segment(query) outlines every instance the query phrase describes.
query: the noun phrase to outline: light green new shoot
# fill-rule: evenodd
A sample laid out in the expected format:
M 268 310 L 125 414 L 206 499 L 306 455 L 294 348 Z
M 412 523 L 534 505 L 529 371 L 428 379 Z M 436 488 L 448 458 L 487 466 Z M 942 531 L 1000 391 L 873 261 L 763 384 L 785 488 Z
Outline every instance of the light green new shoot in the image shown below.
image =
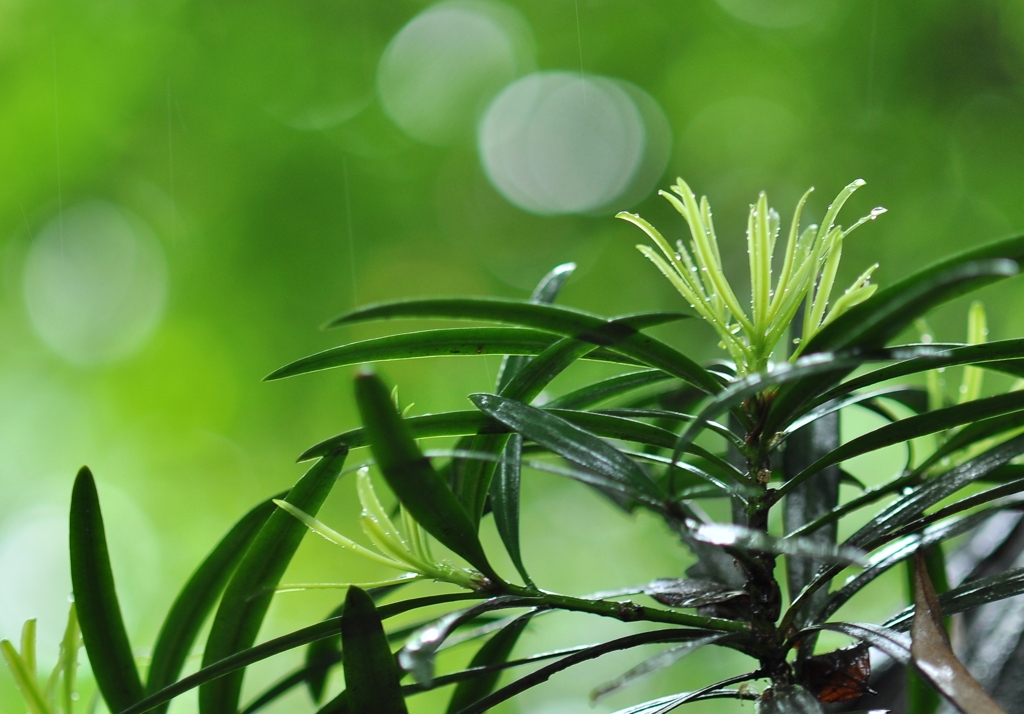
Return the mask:
M 844 188 L 830 205 L 821 226 L 811 225 L 801 231 L 799 225 L 802 210 L 813 188 L 808 190 L 797 204 L 777 280 L 772 284 L 776 241 L 780 231 L 779 214 L 768 205 L 766 194 L 762 192 L 748 217 L 747 240 L 751 286 L 750 313 L 745 310 L 725 275 L 708 199 L 698 199 L 681 177 L 669 192 L 660 192 L 687 221 L 692 239 L 688 245 L 679 240 L 674 248 L 653 225 L 635 214 L 623 212 L 617 216 L 638 226 L 653 240 L 658 250 L 644 244 L 636 247 L 657 266 L 696 311 L 719 335 L 722 347 L 728 351 L 740 376 L 764 370 L 779 341 L 785 336 L 803 303 L 804 319 L 801 337 L 790 358 L 798 357 L 806 344 L 826 325 L 873 294 L 877 287 L 869 282 L 877 263 L 865 271 L 829 306 L 845 237 L 859 226 L 885 212 L 885 208 L 876 208 L 847 229 L 835 223 L 839 212 L 852 193 L 865 183 L 858 179 Z
M 362 509 L 360 522 L 364 533 L 377 550 L 372 550 L 353 541 L 286 501 L 274 500 L 275 504 L 303 523 L 311 530 L 333 543 L 373 562 L 403 572 L 402 576 L 391 580 L 368 584 L 358 584 L 362 587 L 393 584 L 417 578 L 426 578 L 454 584 L 469 589 L 479 589 L 486 580 L 481 574 L 437 559 L 432 553 L 428 535 L 404 508 L 400 508 L 401 531 L 394 523 L 377 497 L 367 467 L 362 467 L 357 474 L 357 490 Z M 283 589 L 305 589 L 324 585 L 289 585 Z

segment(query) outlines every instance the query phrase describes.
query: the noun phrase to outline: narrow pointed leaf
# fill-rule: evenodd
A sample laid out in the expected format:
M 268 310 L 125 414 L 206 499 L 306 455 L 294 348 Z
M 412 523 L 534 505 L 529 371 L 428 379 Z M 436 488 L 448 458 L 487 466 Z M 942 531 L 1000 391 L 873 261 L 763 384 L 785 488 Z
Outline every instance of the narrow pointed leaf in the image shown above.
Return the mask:
M 519 638 L 529 621 L 529 617 L 520 617 L 494 635 L 476 654 L 469 664 L 469 668 L 490 666 L 507 662 Z M 455 689 L 447 709 L 448 714 L 456 714 L 465 707 L 491 693 L 497 684 L 502 671 L 496 670 L 476 678 L 463 681 Z
M 240 560 L 270 515 L 276 510 L 271 498 L 251 510 L 233 526 L 198 568 L 183 588 L 168 613 L 154 647 L 146 684 L 146 695 L 151 694 L 176 681 L 208 614 L 213 608 Z M 286 493 L 277 494 L 272 498 L 283 498 Z
M 576 269 L 576 264 L 571 262 L 558 265 L 543 277 L 534 290 L 530 297 L 530 302 L 546 304 L 554 303 L 563 285 Z M 529 361 L 529 357 L 519 355 L 507 354 L 502 361 L 495 388 L 499 394 L 511 380 Z
M 570 423 L 553 414 L 519 402 L 494 395 L 474 394 L 469 397 L 479 409 L 517 432 L 582 467 L 616 480 L 650 499 L 661 500 L 665 494 L 649 476 L 634 462 L 614 447 L 586 430 Z
M 827 601 L 816 617 L 826 619 L 869 583 L 896 565 L 913 556 L 919 548 L 925 548 L 965 533 L 993 515 L 991 511 L 985 511 L 928 528 L 921 533 L 899 539 L 883 549 L 874 553 L 866 562 L 863 570 L 850 578 L 840 589 L 827 595 Z
M 607 319 L 578 310 L 522 301 L 494 298 L 440 298 L 398 301 L 367 306 L 339 318 L 329 325 L 334 326 L 369 320 L 416 317 L 427 318 L 462 319 L 508 323 L 545 330 L 601 346 L 614 343 L 616 352 L 672 374 L 710 393 L 718 392 L 722 388 L 716 379 L 693 361 L 664 343 L 641 333 L 635 328 L 622 323 L 613 324 Z
M 827 467 L 857 456 L 957 426 L 1008 413 L 1024 411 L 1024 392 L 1011 392 L 909 417 L 877 429 L 850 441 L 835 449 L 796 475 L 780 489 L 779 495 L 784 495 L 806 479 Z
M 591 700 L 595 702 L 632 684 L 640 679 L 656 672 L 672 666 L 696 650 L 723 639 L 728 636 L 719 634 L 701 638 L 675 646 L 643 661 L 618 677 L 595 688 L 591 693 Z
M 403 333 L 365 340 L 334 347 L 295 361 L 271 373 L 264 379 L 271 381 L 348 365 L 357 365 L 365 363 L 430 357 L 500 355 L 537 355 L 559 339 L 558 335 L 536 329 L 508 327 L 472 327 L 468 328 L 450 328 Z M 615 357 L 605 352 L 606 357 L 614 361 Z
M 501 688 L 489 695 L 462 709 L 458 714 L 480 714 L 517 695 L 548 680 L 552 676 L 561 671 L 612 652 L 620 651 L 651 643 L 679 641 L 685 641 L 713 634 L 702 630 L 684 630 L 676 628 L 668 630 L 658 630 L 631 635 L 608 641 L 585 649 L 539 669 Z M 727 686 L 728 682 L 721 685 Z
M 341 621 L 343 664 L 347 689 L 349 710 L 354 714 L 406 714 L 407 710 L 399 683 L 400 673 L 394 661 L 380 617 L 370 596 L 355 586 L 349 588 Z
M 70 516 L 70 556 L 72 585 L 84 643 L 98 687 L 111 711 L 120 711 L 141 700 L 144 694 L 125 627 L 122 619 L 109 558 L 102 515 L 94 479 L 88 468 L 84 467 L 78 473 L 73 487 Z
M 805 354 L 860 348 L 879 348 L 895 337 L 916 319 L 935 307 L 995 281 L 1016 275 L 1019 267 L 1015 261 L 1024 258 L 1024 236 L 984 246 L 946 260 L 916 273 L 876 293 L 823 328 L 805 348 Z M 840 378 L 841 372 L 808 377 L 781 391 L 773 407 L 773 419 L 765 426 L 773 432 L 804 404 L 832 387 Z
M 119 714 L 142 714 L 191 690 L 235 672 L 239 671 L 250 665 L 321 639 L 336 636 L 340 626 L 340 617 L 335 617 L 260 644 L 219 660 L 151 695 Z M 382 620 L 419 608 L 463 600 L 478 599 L 483 596 L 475 593 L 458 592 L 418 598 L 382 606 L 377 610 Z
M 52 711 L 37 681 L 37 675 L 34 669 L 30 669 L 28 665 L 9 640 L 2 640 L 0 644 L 0 649 L 15 682 L 22 695 L 23 701 L 31 714 L 52 714 Z
M 930 354 L 913 357 L 852 378 L 822 395 L 819 401 L 827 401 L 851 392 L 904 376 L 947 367 L 970 364 L 998 370 L 1001 361 L 1013 361 L 1012 358 L 1024 358 L 1024 339 L 1019 338 L 974 345 L 956 345 L 946 346 L 931 344 L 926 346 L 933 350 Z
M 1006 599 L 1024 593 L 1024 567 L 1009 570 L 990 576 L 970 581 L 939 595 L 939 602 L 943 613 L 948 616 L 974 609 L 988 603 Z M 909 629 L 914 616 L 913 608 L 908 608 L 887 621 L 886 626 L 899 630 Z
M 584 409 L 589 408 L 603 401 L 614 398 L 635 390 L 670 379 L 671 376 L 659 370 L 644 370 L 620 375 L 593 383 L 555 399 L 545 405 L 549 408 L 576 409 Z
M 864 562 L 865 554 L 857 548 L 806 538 L 793 537 L 777 538 L 769 535 L 763 531 L 735 524 L 713 523 L 700 523 L 687 521 L 687 534 L 695 540 L 711 545 L 755 551 L 772 553 L 836 563 L 857 564 Z
M 278 584 L 307 530 L 303 524 L 279 508 L 270 514 L 240 561 L 227 586 L 213 621 L 201 664 L 205 667 L 252 647 L 273 597 L 273 590 Z M 315 515 L 331 490 L 347 456 L 347 449 L 341 448 L 315 464 L 288 493 L 285 500 L 302 511 Z M 233 714 L 237 711 L 243 676 L 242 671 L 234 671 L 201 687 L 199 699 L 201 714 Z
M 644 587 L 643 592 L 662 604 L 679 608 L 688 608 L 716 604 L 742 597 L 749 597 L 744 590 L 731 588 L 717 582 L 693 579 L 658 579 Z
M 857 547 L 864 546 L 882 534 L 890 532 L 916 519 L 925 510 L 967 485 L 982 478 L 1024 452 L 1024 434 L 1002 444 L 930 480 L 888 506 L 847 540 L 847 544 Z
M 918 672 L 963 714 L 1005 714 L 1004 710 L 990 697 L 953 653 L 943 622 L 942 610 L 927 570 L 925 559 L 920 552 L 915 556 L 914 582 L 915 615 L 911 632 L 911 654 L 913 662 Z
M 509 440 L 503 452 L 496 476 L 491 485 L 490 496 L 496 527 L 510 557 L 517 570 L 527 584 L 533 583 L 522 561 L 519 534 L 521 466 L 522 458 L 522 437 L 516 433 Z
M 842 476 L 839 468 L 834 466 L 792 491 L 784 500 L 783 521 L 786 532 L 791 532 L 831 511 L 838 505 L 840 484 Z M 834 412 L 823 415 L 792 434 L 787 441 L 783 455 L 784 478 L 791 478 L 822 457 L 840 447 L 839 414 Z M 814 577 L 823 562 L 812 558 L 790 558 L 785 561 L 789 593 L 799 593 Z M 827 597 L 827 592 L 822 588 L 801 610 L 795 623 L 798 628 L 810 622 Z M 837 527 L 834 523 L 815 530 L 810 536 L 820 543 L 837 543 Z M 807 643 L 798 653 L 805 658 L 804 652 L 813 652 L 813 643 Z
M 444 545 L 465 559 L 491 580 L 499 580 L 488 561 L 476 533 L 476 529 L 466 511 L 448 486 L 423 455 L 391 400 L 390 391 L 379 377 L 371 373 L 362 373 L 356 377 L 356 399 L 372 452 L 381 471 L 392 490 L 409 514 L 428 532 Z
M 558 409 L 543 410 L 604 438 L 619 439 L 661 448 L 672 448 L 676 441 L 676 435 L 665 429 L 635 420 L 592 412 Z M 483 434 L 506 434 L 512 431 L 509 426 L 476 410 L 417 416 L 408 418 L 404 422 L 413 438 Z M 308 449 L 298 460 L 303 461 L 320 456 L 342 446 L 352 449 L 369 445 L 366 428 L 360 428 L 349 431 L 326 440 Z M 695 449 L 694 454 L 702 454 Z

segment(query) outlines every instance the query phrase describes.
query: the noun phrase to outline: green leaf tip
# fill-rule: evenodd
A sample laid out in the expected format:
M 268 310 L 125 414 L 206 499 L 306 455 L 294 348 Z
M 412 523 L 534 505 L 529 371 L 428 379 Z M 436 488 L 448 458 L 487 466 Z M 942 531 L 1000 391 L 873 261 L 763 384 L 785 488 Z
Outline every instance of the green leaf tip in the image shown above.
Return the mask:
M 122 617 L 113 578 L 98 495 L 94 478 L 88 467 L 83 466 L 77 474 L 72 491 L 69 528 L 69 543 L 72 586 L 83 640 L 99 690 L 111 711 L 120 711 L 143 699 L 144 692 Z
M 679 240 L 674 247 L 654 226 L 636 214 L 621 212 L 616 216 L 637 226 L 651 238 L 658 250 L 644 244 L 636 247 L 657 267 L 694 309 L 719 335 L 722 347 L 728 351 L 740 376 L 763 370 L 783 337 L 804 305 L 803 333 L 791 357 L 797 358 L 806 344 L 825 326 L 845 312 L 868 299 L 877 288 L 869 282 L 876 265 L 863 272 L 838 299 L 831 299 L 841 256 L 843 239 L 859 226 L 884 214 L 885 208 L 876 208 L 845 230 L 835 222 L 843 205 L 865 182 L 859 178 L 845 187 L 831 204 L 820 227 L 812 225 L 800 231 L 800 218 L 805 203 L 813 189 L 809 189 L 798 202 L 788 235 L 782 266 L 773 286 L 773 262 L 780 226 L 779 214 L 769 206 L 764 191 L 749 210 L 747 236 L 751 291 L 748 314 L 725 274 L 707 197 L 698 200 L 689 186 L 680 177 L 669 192 L 660 192 L 685 219 L 693 239 L 687 244 Z

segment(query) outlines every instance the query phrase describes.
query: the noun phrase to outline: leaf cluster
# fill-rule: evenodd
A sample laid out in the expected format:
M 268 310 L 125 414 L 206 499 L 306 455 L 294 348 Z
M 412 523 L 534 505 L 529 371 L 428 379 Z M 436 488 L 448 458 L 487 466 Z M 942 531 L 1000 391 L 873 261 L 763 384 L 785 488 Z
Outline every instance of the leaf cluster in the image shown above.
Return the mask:
M 100 691 L 112 712 L 165 711 L 172 698 L 198 687 L 201 714 L 252 713 L 303 685 L 319 712 L 398 713 L 420 692 L 450 686 L 449 713 L 483 713 L 561 672 L 604 655 L 659 643 L 664 649 L 610 682 L 596 684 L 594 697 L 606 696 L 705 647 L 728 647 L 749 657 L 750 668 L 728 679 L 621 709 L 620 714 L 659 714 L 709 698 L 757 699 L 761 712 L 821 712 L 825 703 L 857 698 L 870 692 L 867 647 L 903 663 L 964 713 L 999 711 L 951 654 L 943 617 L 1024 592 L 1024 576 L 1017 570 L 948 583 L 942 549 L 1001 513 L 1020 508 L 1024 482 L 1024 396 L 1015 390 L 986 396 L 975 385 L 951 401 L 939 398 L 922 383 L 932 370 L 956 366 L 1020 376 L 1024 362 L 1024 340 L 891 344 L 930 309 L 1014 274 L 1024 254 L 1024 237 L 965 252 L 878 291 L 816 326 L 797 358 L 748 372 L 701 365 L 645 330 L 687 317 L 672 312 L 604 317 L 554 303 L 573 266 L 555 268 L 528 300 L 473 298 L 406 300 L 367 306 L 336 319 L 331 326 L 400 318 L 463 320 L 487 324 L 411 332 L 338 346 L 282 367 L 270 379 L 359 364 L 428 356 L 506 355 L 493 393 L 468 395 L 472 409 L 403 416 L 383 378 L 365 368 L 354 378 L 361 425 L 311 446 L 300 458 L 316 461 L 293 488 L 256 506 L 225 535 L 180 592 L 159 635 L 147 675 L 140 674 L 121 618 L 94 478 L 86 468 L 76 478 L 71 513 L 72 578 L 81 633 Z M 578 597 L 550 591 L 532 579 L 520 543 L 520 484 L 536 469 L 556 474 L 602 494 L 628 513 L 643 509 L 660 517 L 696 561 L 688 573 L 666 573 L 630 589 Z M 337 533 L 339 542 L 405 573 L 386 584 L 349 585 L 337 609 L 323 620 L 281 637 L 257 643 L 257 634 L 281 579 L 307 528 L 327 532 L 316 513 L 339 477 L 368 466 L 377 469 L 399 506 L 388 514 L 365 473 L 359 477 L 366 531 L 379 554 Z M 631 635 L 551 652 L 519 653 L 520 634 L 555 610 L 648 625 Z M 833 616 L 868 584 L 894 567 L 903 567 L 914 582 L 915 602 L 884 624 L 843 622 Z M 257 661 L 306 646 L 305 664 L 246 704 L 240 700 L 244 669 Z M 879 485 L 864 488 L 842 468 L 850 458 L 904 442 L 909 448 L 905 466 Z M 541 396 L 553 379 L 582 359 L 621 365 L 623 372 L 543 402 Z M 839 419 L 851 409 L 872 409 L 888 423 L 844 444 L 839 437 Z M 479 538 L 480 524 L 492 517 L 516 572 L 500 573 Z M 445 648 L 479 644 L 468 667 L 436 672 L 436 655 Z M 855 642 L 852 648 L 817 653 L 814 642 L 823 629 L 842 633 Z M 212 616 L 200 671 L 182 678 L 184 661 Z M 444 582 L 432 596 L 403 597 L 406 578 Z M 871 519 L 841 540 L 837 524 L 860 509 L 874 509 Z M 328 673 L 340 666 L 346 689 L 328 699 Z M 452 448 L 424 452 L 419 441 L 448 436 Z M 433 613 L 396 628 L 391 619 L 427 608 Z M 715 521 L 707 515 L 713 504 L 726 503 L 732 519 Z M 911 441 L 929 435 L 938 446 L 926 453 L 910 448 Z M 774 508 L 783 513 L 781 532 L 768 527 Z M 840 500 L 842 483 L 860 489 L 855 497 Z M 358 464 L 345 466 L 350 453 L 368 447 Z M 707 212 L 684 204 L 692 222 Z M 452 555 L 435 557 L 431 538 Z M 829 219 L 822 240 L 837 235 Z

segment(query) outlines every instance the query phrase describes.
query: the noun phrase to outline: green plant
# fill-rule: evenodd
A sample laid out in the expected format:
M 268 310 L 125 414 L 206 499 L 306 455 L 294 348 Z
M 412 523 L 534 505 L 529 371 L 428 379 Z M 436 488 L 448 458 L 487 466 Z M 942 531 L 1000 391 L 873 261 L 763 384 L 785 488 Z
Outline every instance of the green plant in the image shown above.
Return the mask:
M 406 300 L 369 306 L 339 317 L 332 325 L 396 318 L 436 318 L 493 324 L 405 333 L 343 345 L 284 366 L 269 379 L 370 362 L 443 355 L 506 355 L 493 393 L 470 395 L 474 410 L 403 416 L 392 392 L 373 371 L 359 371 L 354 389 L 363 425 L 310 447 L 301 459 L 318 461 L 292 489 L 255 507 L 225 536 L 180 593 L 159 636 L 146 680 L 139 676 L 121 620 L 92 475 L 84 468 L 75 483 L 71 516 L 72 576 L 84 643 L 100 690 L 111 710 L 127 714 L 165 708 L 173 697 L 198 686 L 202 714 L 236 713 L 245 666 L 308 644 L 306 664 L 243 708 L 252 713 L 296 686 L 305 685 L 320 712 L 400 713 L 417 692 L 454 685 L 448 712 L 480 713 L 578 663 L 643 645 L 662 643 L 666 651 L 594 691 L 599 697 L 706 646 L 729 647 L 750 657 L 749 670 L 695 692 L 678 693 L 621 710 L 621 714 L 661 714 L 689 702 L 726 697 L 757 700 L 760 712 L 820 712 L 824 703 L 868 694 L 868 646 L 917 671 L 911 690 L 927 684 L 967 713 L 1000 711 L 953 655 L 942 618 L 1024 592 L 1024 568 L 947 587 L 942 546 L 1003 511 L 1020 507 L 1024 482 L 1024 391 L 982 396 L 980 370 L 1024 375 L 1024 339 L 984 342 L 983 312 L 973 308 L 969 342 L 890 344 L 932 308 L 1018 272 L 1024 237 L 972 249 L 875 292 L 868 270 L 828 308 L 843 240 L 850 230 L 834 225 L 840 208 L 859 182 L 842 191 L 819 228 L 799 229 L 800 202 L 772 293 L 772 256 L 780 222 L 763 195 L 752 209 L 748 236 L 753 294 L 749 316 L 723 274 L 709 206 L 680 181 L 671 200 L 690 225 L 694 243 L 674 249 L 642 218 L 623 215 L 652 236 L 663 254 L 641 247 L 716 332 L 733 361 L 703 366 L 643 330 L 687 317 L 676 313 L 643 313 L 610 319 L 553 304 L 573 265 L 561 266 L 545 277 L 529 300 L 466 298 Z M 663 519 L 697 560 L 685 578 L 669 573 L 628 590 L 579 598 L 549 591 L 531 578 L 519 544 L 519 489 L 524 469 L 548 470 L 597 490 L 627 511 L 648 510 Z M 254 644 L 270 600 L 307 527 L 399 573 L 393 581 L 349 586 L 343 603 L 328 618 L 283 637 Z M 555 609 L 651 625 L 631 636 L 557 652 L 511 656 L 524 626 Z M 906 566 L 914 602 L 883 625 L 834 621 L 836 610 L 883 572 Z M 317 512 L 338 476 L 357 470 L 364 531 L 377 550 L 368 550 L 316 520 Z M 893 478 L 840 503 L 840 483 L 858 483 L 841 468 L 848 459 L 905 442 L 908 462 Z M 539 404 L 538 398 L 553 379 L 581 358 L 621 365 L 623 372 Z M 456 632 L 460 643 L 486 639 L 466 669 L 436 674 L 434 658 Z M 855 405 L 883 414 L 889 423 L 842 443 L 838 416 Z M 518 575 L 496 572 L 478 537 L 480 522 L 492 517 Z M 180 679 L 183 660 L 216 607 L 200 672 Z M 405 628 L 387 629 L 391 617 L 443 603 L 451 610 Z M 952 401 L 941 392 L 936 370 L 964 366 L 964 386 Z M 400 505 L 394 513 L 383 507 L 364 469 L 377 468 Z M 838 543 L 838 521 L 865 507 L 876 511 L 853 535 Z M 435 595 L 401 600 L 402 586 L 417 578 L 443 582 Z M 818 632 L 841 632 L 857 644 L 830 652 L 815 652 Z M 347 690 L 324 703 L 327 672 L 340 664 Z M 713 522 L 700 503 L 730 503 L 731 522 Z M 455 436 L 453 448 L 422 452 L 417 439 Z M 922 695 L 910 698 L 914 714 L 934 711 L 939 700 Z M 349 451 L 369 446 L 371 458 L 344 471 Z M 540 666 L 500 687 L 500 675 L 529 663 Z M 465 563 L 433 555 L 432 538 Z M 791 355 L 778 354 L 787 334 L 800 341 Z M 782 511 L 783 532 L 770 532 L 772 510 Z M 893 381 L 924 374 L 925 387 Z M 928 449 L 914 440 L 935 435 Z

